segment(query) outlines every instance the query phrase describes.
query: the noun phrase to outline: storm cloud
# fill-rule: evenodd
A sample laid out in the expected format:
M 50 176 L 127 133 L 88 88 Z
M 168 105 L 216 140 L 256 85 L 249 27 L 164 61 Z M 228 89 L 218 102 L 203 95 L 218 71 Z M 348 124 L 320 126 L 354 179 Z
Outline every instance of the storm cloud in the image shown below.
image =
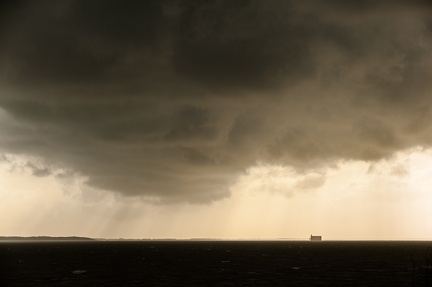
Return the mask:
M 428 147 L 432 144 L 432 96 L 432 6 L 426 1 L 239 1 L 78 1 L 11 1 L 1 4 L 0 47 L 0 151 L 5 154 L 18 154 L 40 158 L 49 166 L 56 165 L 86 176 L 90 186 L 130 196 L 140 196 L 166 201 L 207 202 L 229 196 L 229 185 L 249 167 L 261 163 L 289 166 L 300 171 L 329 166 L 344 160 L 375 161 L 390 157 L 398 151 L 417 146 Z M 324 182 L 322 177 L 299 184 L 298 189 L 309 189 Z M 39 166 L 33 170 L 36 176 L 48 175 L 49 169 Z

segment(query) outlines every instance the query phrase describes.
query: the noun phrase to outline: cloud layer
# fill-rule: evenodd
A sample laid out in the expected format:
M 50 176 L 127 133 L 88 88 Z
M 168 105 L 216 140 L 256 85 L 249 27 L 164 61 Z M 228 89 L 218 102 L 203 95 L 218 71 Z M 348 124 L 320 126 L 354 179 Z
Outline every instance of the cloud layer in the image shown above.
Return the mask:
M 0 49 L 0 147 L 2 152 L 35 156 L 88 177 L 91 186 L 128 195 L 137 195 L 169 201 L 207 202 L 229 196 L 228 186 L 241 173 L 257 163 L 288 165 L 300 171 L 331 165 L 341 160 L 376 161 L 413 146 L 430 146 L 432 142 L 431 130 L 432 22 L 432 6 L 426 1 L 359 1 L 349 4 L 344 1 L 223 1 L 168 1 L 59 1 L 10 1 L 1 8 Z M 37 167 L 34 174 L 40 176 L 49 173 L 49 168 Z

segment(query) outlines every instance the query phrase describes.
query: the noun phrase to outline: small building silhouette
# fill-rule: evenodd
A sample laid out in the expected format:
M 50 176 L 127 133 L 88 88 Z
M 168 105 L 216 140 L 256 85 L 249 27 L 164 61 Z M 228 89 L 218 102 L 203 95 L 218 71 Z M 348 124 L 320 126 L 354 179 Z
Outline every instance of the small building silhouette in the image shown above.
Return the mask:
M 311 235 L 310 237 L 310 241 L 322 241 L 322 236 L 317 236 Z

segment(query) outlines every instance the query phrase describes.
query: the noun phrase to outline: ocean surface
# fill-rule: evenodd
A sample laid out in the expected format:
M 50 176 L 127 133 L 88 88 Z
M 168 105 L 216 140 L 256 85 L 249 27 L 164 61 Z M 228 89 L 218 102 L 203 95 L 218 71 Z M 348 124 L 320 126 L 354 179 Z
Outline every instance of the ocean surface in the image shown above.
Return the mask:
M 110 241 L 54 242 L 0 242 L 0 286 L 432 286 L 432 242 L 352 242 L 330 241 L 317 242 L 297 241 Z

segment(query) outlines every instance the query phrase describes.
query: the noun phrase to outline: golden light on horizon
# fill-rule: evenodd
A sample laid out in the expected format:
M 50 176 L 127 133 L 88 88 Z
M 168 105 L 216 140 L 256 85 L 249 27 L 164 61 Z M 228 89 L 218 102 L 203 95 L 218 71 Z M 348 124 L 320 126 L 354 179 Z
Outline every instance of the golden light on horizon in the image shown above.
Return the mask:
M 429 216 L 432 199 L 429 189 L 432 184 L 432 153 L 428 150 L 415 149 L 399 153 L 393 158 L 376 163 L 352 161 L 339 163 L 338 167 L 306 173 L 295 173 L 290 167 L 263 165 L 252 167 L 230 188 L 231 197 L 205 205 L 185 203 L 165 204 L 154 204 L 138 198 L 128 198 L 109 192 L 91 190 L 81 178 L 68 179 L 68 186 L 64 185 L 63 179 L 52 177 L 35 177 L 24 171 L 13 171 L 3 162 L 0 180 L 1 217 L 9 219 L 1 222 L 1 230 L 10 235 L 73 235 L 115 238 L 252 238 L 256 239 L 287 238 L 306 238 L 311 233 L 322 234 L 327 239 L 423 239 L 432 237 L 432 231 L 423 220 Z M 322 178 L 317 182 L 317 174 Z M 310 186 L 304 184 L 307 179 Z

